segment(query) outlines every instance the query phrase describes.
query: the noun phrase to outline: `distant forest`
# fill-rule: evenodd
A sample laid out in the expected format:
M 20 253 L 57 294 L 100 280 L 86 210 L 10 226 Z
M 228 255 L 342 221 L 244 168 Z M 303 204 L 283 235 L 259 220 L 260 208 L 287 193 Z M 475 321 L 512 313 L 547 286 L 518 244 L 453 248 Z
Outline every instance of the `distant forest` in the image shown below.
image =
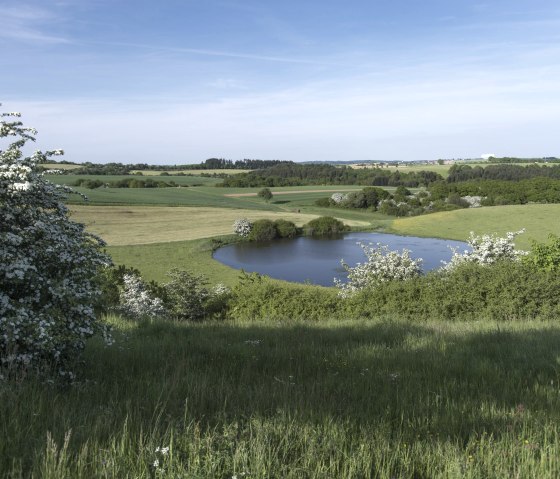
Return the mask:
M 68 173 L 82 175 L 127 175 L 134 171 L 140 170 L 159 171 L 176 171 L 199 170 L 233 170 L 237 169 L 252 170 L 264 169 L 275 165 L 292 162 L 277 160 L 244 159 L 235 161 L 216 158 L 210 158 L 199 164 L 173 165 L 151 165 L 144 163 L 128 164 L 116 163 L 96 164 L 89 162 L 83 163 L 80 168 L 69 170 Z M 68 162 L 59 162 L 62 164 L 72 164 Z
M 317 185 L 353 185 L 376 186 L 402 186 L 411 187 L 426 186 L 438 180 L 443 180 L 442 176 L 434 172 L 427 171 L 413 172 L 388 171 L 379 168 L 367 169 L 355 169 L 348 167 L 337 167 L 325 164 L 313 164 L 283 163 L 271 167 L 225 178 L 218 186 L 229 187 L 257 187 L 262 186 L 271 187 Z

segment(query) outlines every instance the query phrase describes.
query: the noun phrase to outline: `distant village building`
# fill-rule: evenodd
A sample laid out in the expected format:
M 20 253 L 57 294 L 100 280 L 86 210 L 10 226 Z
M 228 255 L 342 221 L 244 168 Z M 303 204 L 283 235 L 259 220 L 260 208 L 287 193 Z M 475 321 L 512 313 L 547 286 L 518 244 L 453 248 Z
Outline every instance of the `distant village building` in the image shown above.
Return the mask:
M 485 160 L 489 160 L 491 158 L 496 158 L 496 155 L 494 154 L 483 154 L 482 153 L 481 158 Z

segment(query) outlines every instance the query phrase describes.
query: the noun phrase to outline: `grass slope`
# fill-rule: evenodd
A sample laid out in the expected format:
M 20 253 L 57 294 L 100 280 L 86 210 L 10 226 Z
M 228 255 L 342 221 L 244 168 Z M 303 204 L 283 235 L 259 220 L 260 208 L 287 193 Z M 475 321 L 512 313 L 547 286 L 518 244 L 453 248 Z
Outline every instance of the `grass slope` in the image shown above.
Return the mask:
M 560 474 L 558 425 L 560 420 L 560 385 L 557 359 L 560 355 L 560 326 L 555 322 L 503 323 L 498 330 L 494 323 L 405 323 L 397 321 L 355 322 L 338 320 L 315 325 L 239 324 L 117 323 L 117 343 L 109 349 L 94 341 L 87 346 L 82 382 L 64 391 L 29 379 L 12 388 L 0 387 L 0 421 L 2 437 L 10 439 L 0 442 L 0 476 L 16 479 L 24 477 L 58 478 L 91 477 L 129 478 L 176 477 L 201 478 L 261 477 L 276 478 L 482 478 L 557 478 Z M 155 449 L 169 446 L 166 456 Z
M 560 235 L 560 204 L 530 204 L 528 205 L 512 205 L 471 209 L 464 209 L 447 212 L 441 212 L 415 217 L 394 219 L 389 226 L 387 231 L 400 234 L 430 237 L 436 237 L 461 240 L 468 238 L 470 231 L 480 234 L 489 233 L 497 233 L 502 234 L 508 231 L 515 231 L 525 228 L 526 233 L 517 237 L 516 244 L 517 248 L 529 248 L 532 239 L 542 242 L 546 242 L 547 237 L 550 233 Z

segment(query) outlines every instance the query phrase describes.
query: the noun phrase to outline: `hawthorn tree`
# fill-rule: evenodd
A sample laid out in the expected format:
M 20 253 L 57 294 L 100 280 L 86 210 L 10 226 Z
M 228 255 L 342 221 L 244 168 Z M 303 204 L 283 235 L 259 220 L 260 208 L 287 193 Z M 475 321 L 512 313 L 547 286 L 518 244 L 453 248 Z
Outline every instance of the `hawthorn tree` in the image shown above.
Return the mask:
M 23 126 L 18 113 L 3 113 L 0 117 L 0 367 L 0 373 L 29 372 L 54 372 L 68 379 L 73 379 L 72 365 L 84 347 L 86 339 L 99 331 L 109 343 L 111 339 L 107 329 L 96 317 L 93 306 L 100 293 L 95 277 L 100 268 L 110 263 L 110 258 L 100 250 L 104 244 L 101 239 L 84 231 L 83 225 L 71 221 L 64 201 L 72 189 L 51 183 L 42 176 L 38 166 L 54 155 L 61 155 L 62 151 L 37 152 L 25 157 L 23 151 L 27 143 L 35 141 L 36 130 Z

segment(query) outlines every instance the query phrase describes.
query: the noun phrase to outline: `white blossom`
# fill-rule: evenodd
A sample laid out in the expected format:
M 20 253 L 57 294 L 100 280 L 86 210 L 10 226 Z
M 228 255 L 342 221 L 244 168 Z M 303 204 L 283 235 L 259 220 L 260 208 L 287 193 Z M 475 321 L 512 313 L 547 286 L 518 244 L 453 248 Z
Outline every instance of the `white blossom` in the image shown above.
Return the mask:
M 233 232 L 238 235 L 242 237 L 247 237 L 251 231 L 253 226 L 252 222 L 246 218 L 236 219 L 233 225 Z
M 358 243 L 366 255 L 367 261 L 363 263 L 358 263 L 355 267 L 351 267 L 342 260 L 341 264 L 348 273 L 348 279 L 345 283 L 335 278 L 335 285 L 340 288 L 339 295 L 342 297 L 348 297 L 363 289 L 376 286 L 382 283 L 395 280 L 406 280 L 419 276 L 421 272 L 422 259 L 413 259 L 410 255 L 410 251 L 405 249 L 401 253 L 389 250 L 388 246 L 384 246 L 379 243 L 375 245 L 369 244 Z
M 523 256 L 527 254 L 527 252 L 515 249 L 514 240 L 516 236 L 523 233 L 525 229 L 515 232 L 507 232 L 505 237 L 500 237 L 494 234 L 487 234 L 478 236 L 471 232 L 468 241 L 471 250 L 466 250 L 462 253 L 459 253 L 456 248 L 452 248 L 453 254 L 450 262 L 444 264 L 443 270 L 450 270 L 461 264 L 469 262 L 485 265 L 489 265 L 501 260 L 508 260 L 517 261 Z
M 347 196 L 346 194 L 340 193 L 335 193 L 331 195 L 331 199 L 336 205 L 340 204 L 344 201 L 346 200 Z
M 24 157 L 22 150 L 28 141 L 34 141 L 35 129 L 24 127 L 15 114 L 2 114 L 0 122 L 0 140 L 10 137 L 17 138 L 4 149 L 0 149 L 0 251 L 0 366 L 9 369 L 32 368 L 39 371 L 52 366 L 56 368 L 60 377 L 72 380 L 75 375 L 66 367 L 83 349 L 86 339 L 99 330 L 109 341 L 108 331 L 96 318 L 92 307 L 100 293 L 94 282 L 94 277 L 101 266 L 110 262 L 109 257 L 101 253 L 100 249 L 104 244 L 100 239 L 85 232 L 83 225 L 70 221 L 64 201 L 69 188 L 55 185 L 45 180 L 39 170 L 38 164 L 45 161 L 50 153 L 35 152 L 29 157 Z
M 123 278 L 124 283 L 124 287 L 121 293 L 121 308 L 124 313 L 135 318 L 148 317 L 157 317 L 166 313 L 161 299 L 154 297 L 147 291 L 146 286 L 138 276 L 130 274 L 126 274 Z

